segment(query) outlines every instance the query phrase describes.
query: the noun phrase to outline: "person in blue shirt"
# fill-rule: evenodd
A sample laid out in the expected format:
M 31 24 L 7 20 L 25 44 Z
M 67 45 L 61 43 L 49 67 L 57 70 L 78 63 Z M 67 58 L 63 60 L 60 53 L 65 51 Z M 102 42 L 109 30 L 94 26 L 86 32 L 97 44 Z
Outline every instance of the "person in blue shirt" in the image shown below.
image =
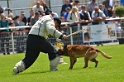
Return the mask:
M 5 53 L 10 54 L 9 49 L 9 29 L 4 29 L 6 30 L 0 30 L 0 36 L 1 44 L 1 48 L 3 55 L 7 54 Z M 0 28 L 8 28 L 8 19 L 7 21 L 6 16 L 3 12 L 1 15 L 0 26 Z M 6 44 L 6 48 L 5 46 Z M 6 51 L 8 52 L 5 52 Z

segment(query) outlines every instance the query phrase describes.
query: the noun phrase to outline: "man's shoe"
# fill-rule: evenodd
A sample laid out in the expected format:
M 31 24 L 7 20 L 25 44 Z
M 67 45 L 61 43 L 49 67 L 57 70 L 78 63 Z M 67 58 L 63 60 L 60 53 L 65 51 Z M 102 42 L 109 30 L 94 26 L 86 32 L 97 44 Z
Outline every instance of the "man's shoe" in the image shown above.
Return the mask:
M 59 69 L 57 67 L 59 63 L 60 59 L 60 57 L 58 57 L 54 58 L 54 59 L 50 61 L 50 71 L 57 71 Z
M 19 73 L 19 71 L 17 67 L 14 67 L 13 70 L 13 75 L 15 75 Z

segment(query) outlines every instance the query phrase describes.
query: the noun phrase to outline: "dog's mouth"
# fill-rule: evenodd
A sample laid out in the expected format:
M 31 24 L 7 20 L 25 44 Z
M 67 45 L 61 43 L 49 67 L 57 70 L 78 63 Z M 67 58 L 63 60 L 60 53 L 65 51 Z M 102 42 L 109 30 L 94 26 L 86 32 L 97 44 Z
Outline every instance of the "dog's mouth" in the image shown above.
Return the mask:
M 58 55 L 62 55 L 67 56 L 67 45 L 65 46 L 61 49 L 58 49 L 58 53 L 57 51 Z
M 57 53 L 59 54 L 57 55 L 64 55 L 64 51 L 59 49 Z

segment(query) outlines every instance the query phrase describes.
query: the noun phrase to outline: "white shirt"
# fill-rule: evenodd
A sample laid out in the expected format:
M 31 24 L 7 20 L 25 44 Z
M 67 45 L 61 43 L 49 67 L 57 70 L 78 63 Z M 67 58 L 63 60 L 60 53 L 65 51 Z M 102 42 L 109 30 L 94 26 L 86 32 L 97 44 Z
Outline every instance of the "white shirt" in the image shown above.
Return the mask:
M 99 9 L 99 12 L 97 13 L 96 14 L 94 10 L 92 13 L 92 18 L 102 17 L 106 17 L 107 16 L 103 13 L 104 12 Z
M 67 21 L 72 22 L 79 21 L 78 18 L 79 20 L 78 16 L 78 13 L 76 12 L 75 14 L 71 12 L 70 11 L 67 17 Z
M 29 34 L 38 35 L 44 37 L 46 40 L 48 37 L 48 35 L 51 35 L 55 37 L 55 38 L 59 38 L 62 34 L 60 31 L 56 30 L 53 17 L 50 15 L 46 15 L 42 17 L 41 17 L 32 27 L 29 33 Z
M 40 8 L 37 8 L 37 6 L 35 4 L 32 8 L 32 9 L 34 12 L 39 11 L 44 11 L 43 6 L 40 6 Z

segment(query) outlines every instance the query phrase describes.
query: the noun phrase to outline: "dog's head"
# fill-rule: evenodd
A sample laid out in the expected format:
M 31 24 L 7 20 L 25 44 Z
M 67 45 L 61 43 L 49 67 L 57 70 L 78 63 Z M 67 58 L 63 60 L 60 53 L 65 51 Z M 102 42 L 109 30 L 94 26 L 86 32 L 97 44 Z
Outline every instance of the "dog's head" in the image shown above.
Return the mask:
M 58 54 L 61 55 L 68 56 L 68 52 L 71 48 L 71 46 L 70 45 L 66 45 L 62 48 L 58 49 Z

